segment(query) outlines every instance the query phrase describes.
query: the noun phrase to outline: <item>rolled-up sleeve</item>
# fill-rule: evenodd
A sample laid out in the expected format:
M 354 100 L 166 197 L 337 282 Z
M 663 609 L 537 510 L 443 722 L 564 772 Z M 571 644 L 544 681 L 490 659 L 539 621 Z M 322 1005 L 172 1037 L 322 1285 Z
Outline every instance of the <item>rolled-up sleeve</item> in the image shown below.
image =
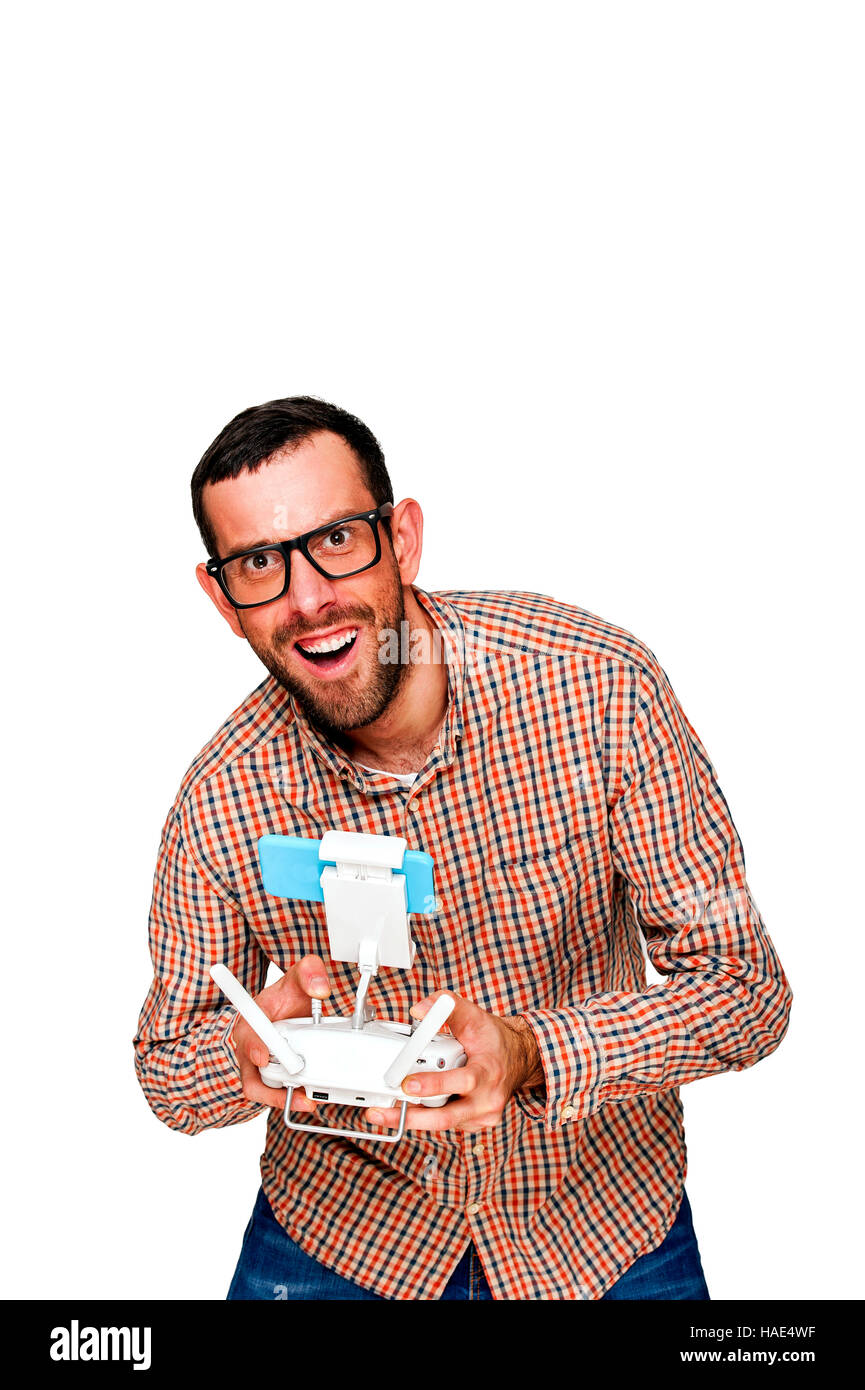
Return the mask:
M 154 976 L 140 1016 L 134 1043 L 135 1071 L 151 1109 L 166 1125 L 185 1133 L 242 1122 L 261 1112 L 261 1106 L 242 1097 L 238 1065 L 227 1039 L 236 1015 L 208 974 L 211 965 L 222 960 L 253 995 L 263 988 L 268 964 L 237 906 L 206 867 L 193 859 L 184 840 L 181 809 L 172 809 L 163 832 L 154 880 L 149 937 Z
M 544 1068 L 546 1095 L 526 1099 L 522 1107 L 552 1128 L 590 1114 L 606 1103 L 673 1087 L 725 1071 L 745 1069 L 775 1050 L 786 1032 L 792 998 L 790 987 L 747 885 L 742 848 L 714 770 L 659 667 L 635 672 L 632 726 L 619 785 L 611 790 L 608 821 L 619 929 L 635 925 L 644 936 L 648 959 L 665 980 L 636 993 L 602 992 L 564 1006 L 524 1013 L 533 1028 Z

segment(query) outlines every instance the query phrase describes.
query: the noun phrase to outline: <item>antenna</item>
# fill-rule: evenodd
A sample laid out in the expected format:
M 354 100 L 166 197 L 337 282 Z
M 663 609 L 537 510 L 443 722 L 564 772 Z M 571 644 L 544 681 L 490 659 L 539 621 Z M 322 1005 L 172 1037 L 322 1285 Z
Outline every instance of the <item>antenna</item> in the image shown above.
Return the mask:
M 305 1060 L 286 1041 L 260 1007 L 223 963 L 212 965 L 209 973 L 211 977 L 262 1041 L 278 1059 L 291 1076 L 304 1070 Z
M 414 1063 L 434 1037 L 455 1008 L 456 1002 L 453 996 L 445 993 L 436 1000 L 384 1074 L 384 1080 L 389 1087 L 397 1088 L 411 1071 Z

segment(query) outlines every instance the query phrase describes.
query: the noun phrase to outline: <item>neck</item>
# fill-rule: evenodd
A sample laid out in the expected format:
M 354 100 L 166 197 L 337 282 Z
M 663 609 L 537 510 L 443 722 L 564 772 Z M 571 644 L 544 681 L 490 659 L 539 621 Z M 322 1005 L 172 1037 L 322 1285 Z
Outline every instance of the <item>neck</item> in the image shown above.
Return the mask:
M 396 695 L 382 715 L 371 724 L 345 733 L 340 742 L 355 760 L 386 771 L 413 772 L 422 769 L 437 741 L 446 715 L 448 696 L 447 661 L 437 660 L 438 646 L 433 640 L 435 626 L 409 589 L 405 601 L 405 617 L 409 624 L 408 654 L 420 651 L 425 659 L 415 662 L 410 660 Z M 410 640 L 418 631 L 425 631 L 428 639 L 420 643 Z

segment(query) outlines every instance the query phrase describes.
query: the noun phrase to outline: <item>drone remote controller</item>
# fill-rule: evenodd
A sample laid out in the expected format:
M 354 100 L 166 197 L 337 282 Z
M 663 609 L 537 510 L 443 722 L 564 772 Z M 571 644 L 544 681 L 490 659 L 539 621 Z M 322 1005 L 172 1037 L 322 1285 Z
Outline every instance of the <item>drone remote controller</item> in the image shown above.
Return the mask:
M 411 1072 L 446 1072 L 465 1065 L 467 1056 L 457 1038 L 438 1033 L 456 1005 L 452 995 L 441 993 L 419 1024 L 376 1019 L 365 1002 L 369 982 L 381 964 L 409 968 L 415 956 L 406 913 L 433 911 L 432 861 L 428 855 L 407 851 L 405 839 L 331 831 L 319 841 L 270 835 L 259 840 L 259 855 L 267 892 L 276 896 L 324 901 L 332 959 L 356 961 L 361 973 L 352 1017 L 324 1016 L 321 1000 L 312 1000 L 310 1017 L 271 1021 L 223 963 L 212 966 L 210 975 L 269 1049 L 270 1061 L 259 1070 L 266 1086 L 287 1089 L 284 1123 L 291 1129 L 395 1143 L 404 1133 L 408 1101 L 400 1085 Z M 302 1086 L 310 1100 L 344 1105 L 402 1109 L 397 1133 L 385 1135 L 299 1123 L 289 1115 L 294 1091 Z M 449 1097 L 444 1094 L 418 1100 L 427 1107 L 442 1107 Z

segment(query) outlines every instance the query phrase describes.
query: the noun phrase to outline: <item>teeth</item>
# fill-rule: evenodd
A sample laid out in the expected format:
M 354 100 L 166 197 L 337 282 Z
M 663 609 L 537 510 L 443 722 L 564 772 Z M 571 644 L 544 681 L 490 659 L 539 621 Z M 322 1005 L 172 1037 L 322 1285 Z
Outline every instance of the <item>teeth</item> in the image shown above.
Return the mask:
M 315 643 L 298 643 L 302 650 L 314 654 L 320 654 L 337 651 L 355 638 L 358 630 L 354 629 L 342 634 L 338 634 L 331 638 Z

